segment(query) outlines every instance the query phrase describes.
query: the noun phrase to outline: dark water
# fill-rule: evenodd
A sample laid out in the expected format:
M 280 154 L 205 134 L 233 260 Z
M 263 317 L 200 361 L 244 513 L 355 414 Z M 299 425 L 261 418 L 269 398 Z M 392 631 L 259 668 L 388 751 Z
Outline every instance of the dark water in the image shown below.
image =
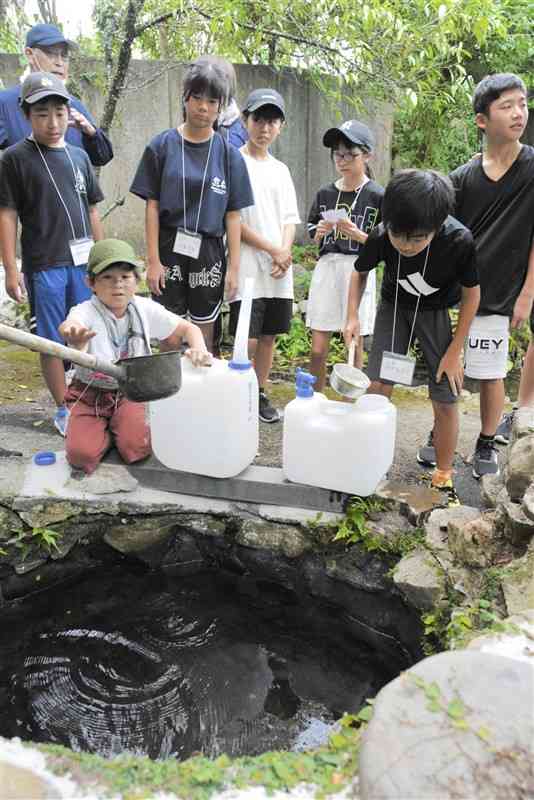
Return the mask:
M 107 756 L 127 751 L 158 757 L 186 757 L 197 751 L 213 757 L 219 754 L 255 754 L 270 749 L 299 749 L 323 743 L 331 725 L 345 711 L 355 711 L 389 679 L 364 647 L 348 637 L 336 642 L 329 633 L 333 628 L 328 610 L 308 606 L 302 614 L 292 597 L 285 598 L 269 587 L 252 592 L 236 578 L 212 572 L 177 578 L 160 573 L 132 574 L 123 564 L 88 574 L 75 585 L 51 589 L 2 610 L 0 621 L 0 735 L 60 743 L 75 749 Z

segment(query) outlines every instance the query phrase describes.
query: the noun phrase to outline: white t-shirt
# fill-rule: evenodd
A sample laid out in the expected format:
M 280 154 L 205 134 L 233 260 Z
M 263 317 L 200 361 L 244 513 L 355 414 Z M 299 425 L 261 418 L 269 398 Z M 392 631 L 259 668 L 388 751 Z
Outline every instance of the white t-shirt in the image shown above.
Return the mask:
M 75 321 L 96 332 L 96 336 L 89 340 L 85 351 L 107 361 L 112 362 L 116 361 L 119 356 L 107 333 L 105 322 L 101 315 L 90 300 L 88 300 L 71 308 L 66 321 Z M 142 326 L 148 341 L 152 339 L 163 340 L 172 334 L 180 322 L 181 318 L 150 298 L 135 296 L 133 300 L 140 316 Z M 90 371 L 77 365 L 74 376 L 83 382 L 88 382 Z
M 282 245 L 283 228 L 287 224 L 298 224 L 300 221 L 295 190 L 289 170 L 286 165 L 269 154 L 267 160 L 257 160 L 241 150 L 246 163 L 254 196 L 254 205 L 241 210 L 241 220 L 277 247 Z M 235 299 L 239 301 L 246 277 L 253 277 L 255 282 L 253 297 L 258 298 L 280 298 L 293 299 L 293 276 L 291 266 L 282 278 L 276 279 L 271 277 L 272 259 L 266 252 L 250 246 L 242 241 L 240 256 L 239 291 Z

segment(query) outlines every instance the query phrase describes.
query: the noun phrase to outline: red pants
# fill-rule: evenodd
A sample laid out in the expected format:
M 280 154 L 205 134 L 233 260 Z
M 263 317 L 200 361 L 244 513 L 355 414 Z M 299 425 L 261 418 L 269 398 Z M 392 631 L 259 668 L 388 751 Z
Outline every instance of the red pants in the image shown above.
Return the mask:
M 66 457 L 70 465 L 90 474 L 94 471 L 108 450 L 115 445 L 125 463 L 132 463 L 147 457 L 151 452 L 150 430 L 145 418 L 145 404 L 130 401 L 117 390 L 109 390 L 90 387 L 78 381 L 73 381 L 66 394 L 65 401 L 70 410 L 66 439 Z

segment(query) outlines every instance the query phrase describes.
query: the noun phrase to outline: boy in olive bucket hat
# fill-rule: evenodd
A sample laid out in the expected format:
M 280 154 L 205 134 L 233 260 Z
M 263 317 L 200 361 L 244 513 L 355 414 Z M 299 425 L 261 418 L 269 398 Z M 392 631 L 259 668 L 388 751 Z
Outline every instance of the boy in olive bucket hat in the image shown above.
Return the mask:
M 190 347 L 185 353 L 195 366 L 211 364 L 211 357 L 206 348 L 201 331 L 196 325 L 183 319 L 152 300 L 135 294 L 143 268 L 128 242 L 115 239 L 105 239 L 95 244 L 90 251 L 87 269 L 89 285 L 93 293 L 91 299 L 73 307 L 59 329 L 61 335 L 71 346 L 112 362 L 125 358 L 150 355 L 150 340 L 159 340 L 161 350 L 175 350 L 184 339 Z M 122 393 L 113 377 L 77 365 L 73 380 L 67 392 L 66 402 L 71 412 L 66 439 L 66 456 L 70 465 L 89 474 L 94 471 L 113 443 L 126 463 L 132 463 L 147 457 L 151 451 L 149 426 L 145 418 L 145 404 L 130 401 Z

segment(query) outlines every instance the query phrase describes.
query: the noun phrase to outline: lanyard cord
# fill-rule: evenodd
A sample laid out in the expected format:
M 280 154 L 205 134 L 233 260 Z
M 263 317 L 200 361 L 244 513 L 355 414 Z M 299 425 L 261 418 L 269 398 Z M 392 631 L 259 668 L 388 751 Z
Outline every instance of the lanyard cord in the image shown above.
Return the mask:
M 352 211 L 353 211 L 358 201 L 360 195 L 363 188 L 369 180 L 366 175 L 363 181 L 360 185 L 355 192 L 355 196 L 353 201 L 349 209 L 349 218 Z M 335 210 L 339 209 L 338 208 L 339 202 L 342 192 L 346 190 L 338 189 L 338 196 L 336 201 Z
M 204 189 L 211 151 L 214 134 L 211 135 L 209 142 L 208 154 L 207 157 L 204 172 L 201 189 L 196 225 L 194 233 L 198 234 L 199 221 L 200 217 Z M 184 230 L 187 234 L 186 202 L 185 179 L 185 154 L 184 137 L 181 133 L 182 151 L 182 177 L 183 199 Z
M 395 333 L 397 310 L 399 281 L 400 275 L 400 269 L 401 255 L 399 251 L 398 256 L 398 262 L 396 286 L 394 310 L 394 315 L 392 337 L 391 351 L 395 353 L 394 346 Z M 421 292 L 419 292 L 417 299 L 409 340 L 406 353 L 408 356 L 414 331 L 416 318 L 421 297 Z M 422 278 L 424 279 L 429 257 L 430 247 L 430 242 L 427 246 L 424 264 L 422 274 Z
M 35 139 L 32 139 L 41 157 L 50 179 L 63 206 L 65 211 L 71 228 L 73 240 L 77 239 L 72 219 L 67 206 L 63 198 L 43 153 L 38 143 Z M 65 145 L 65 150 L 72 169 L 75 183 L 75 189 L 77 193 L 80 207 L 80 211 L 84 234 L 84 237 L 87 238 L 87 230 L 84 211 L 82 205 L 81 196 L 76 184 L 76 174 L 73 162 L 68 151 L 67 145 Z

